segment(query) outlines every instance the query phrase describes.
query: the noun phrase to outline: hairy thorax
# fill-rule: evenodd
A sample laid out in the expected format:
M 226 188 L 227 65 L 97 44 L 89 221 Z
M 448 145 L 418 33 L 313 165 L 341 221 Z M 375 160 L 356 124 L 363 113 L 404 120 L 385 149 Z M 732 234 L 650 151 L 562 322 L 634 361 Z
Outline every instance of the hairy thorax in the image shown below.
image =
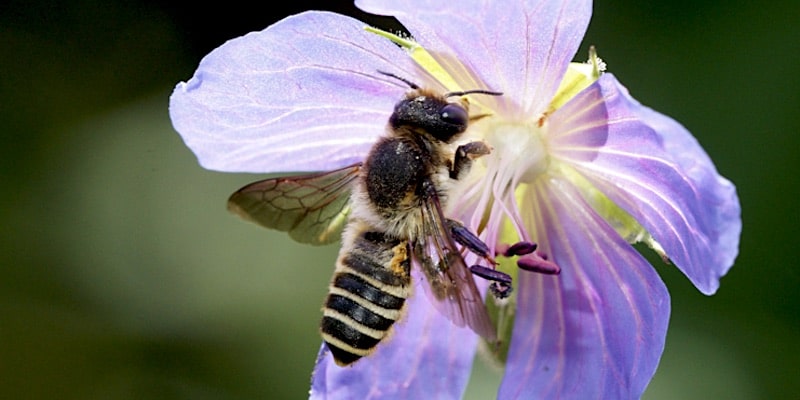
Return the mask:
M 446 202 L 445 192 L 450 183 L 449 175 L 448 146 L 443 143 L 432 144 L 428 141 L 414 140 L 412 136 L 383 138 L 375 145 L 364 165 L 360 182 L 354 186 L 352 208 L 353 216 L 395 237 L 405 239 L 412 238 L 421 232 L 421 207 L 424 200 L 421 185 L 425 179 L 430 179 L 440 196 L 440 202 Z

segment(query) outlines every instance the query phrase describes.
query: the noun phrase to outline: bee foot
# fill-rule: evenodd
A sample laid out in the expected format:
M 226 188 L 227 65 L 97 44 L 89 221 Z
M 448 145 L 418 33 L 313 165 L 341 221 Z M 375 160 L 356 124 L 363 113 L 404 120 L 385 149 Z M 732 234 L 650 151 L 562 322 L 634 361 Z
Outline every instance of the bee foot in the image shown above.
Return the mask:
M 461 180 L 469 171 L 474 160 L 482 156 L 489 154 L 492 150 L 490 146 L 484 142 L 480 141 L 475 141 L 459 146 L 456 150 L 452 166 L 450 172 L 450 178 L 457 180 Z
M 492 282 L 489 287 L 490 292 L 492 293 L 495 298 L 500 299 L 505 299 L 509 297 L 513 291 L 513 287 L 509 284 L 498 282 Z
M 471 160 L 477 159 L 482 156 L 490 154 L 492 149 L 489 145 L 484 142 L 480 141 L 476 141 L 467 143 L 458 147 L 457 152 L 457 157 L 465 157 Z

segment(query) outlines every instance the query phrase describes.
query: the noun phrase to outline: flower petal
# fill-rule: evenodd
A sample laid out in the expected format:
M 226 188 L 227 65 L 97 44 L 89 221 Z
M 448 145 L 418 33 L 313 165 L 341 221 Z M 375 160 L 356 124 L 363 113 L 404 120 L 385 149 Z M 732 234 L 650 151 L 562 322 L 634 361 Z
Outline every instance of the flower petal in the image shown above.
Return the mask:
M 569 63 L 575 55 L 588 25 L 591 14 L 591 1 L 584 0 L 567 2 L 547 0 L 516 2 L 482 1 L 448 1 L 444 2 L 420 1 L 399 2 L 380 0 L 358 0 L 355 5 L 368 12 L 396 17 L 428 51 L 451 61 L 448 69 L 457 80 L 461 77 L 463 89 L 486 89 L 503 91 L 504 95 L 498 101 L 508 103 L 503 109 L 518 111 L 518 117 L 544 112 L 553 96 Z M 458 60 L 466 69 L 467 73 L 459 71 Z M 474 74 L 474 82 L 463 77 Z
M 378 73 L 379 69 L 410 77 L 415 67 L 404 52 L 388 41 L 365 31 L 363 22 L 333 13 L 308 12 L 286 18 L 260 32 L 255 32 L 225 43 L 203 59 L 193 77 L 187 82 L 178 84 L 170 99 L 170 115 L 176 129 L 206 168 L 234 172 L 263 172 L 327 170 L 360 161 L 378 136 L 382 134 L 395 103 L 400 100 L 407 89 L 403 83 Z
M 704 203 L 713 204 L 699 213 L 705 227 L 709 228 L 713 248 L 709 252 L 715 259 L 712 265 L 717 266 L 719 276 L 723 276 L 732 265 L 738 253 L 740 235 L 742 227 L 741 216 L 741 208 L 735 186 L 728 180 L 719 174 L 710 158 L 690 132 L 675 120 L 640 104 L 630 97 L 626 89 L 622 88 L 627 100 L 638 107 L 638 117 L 660 135 L 664 148 L 699 190 Z M 717 277 L 711 276 L 713 287 L 709 288 L 708 295 L 717 289 Z M 657 240 L 660 235 L 655 235 Z
M 322 350 L 312 378 L 311 399 L 362 399 L 454 399 L 461 398 L 466 387 L 479 337 L 469 329 L 457 327 L 433 307 L 420 286 L 425 278 L 414 268 L 412 275 L 416 284 L 414 293 L 407 301 L 407 310 L 403 318 L 395 324 L 393 334 L 378 346 L 374 353 L 358 361 L 350 367 L 340 367 L 335 364 L 329 352 Z
M 533 207 L 533 212 L 526 215 L 528 226 L 536 226 L 535 235 L 540 246 L 561 268 L 561 275 L 553 276 L 524 272 L 519 273 L 519 303 L 506 372 L 499 394 L 499 399 L 638 399 L 654 374 L 664 347 L 669 315 L 669 296 L 662 281 L 647 261 L 616 233 L 612 227 L 590 207 L 577 188 L 563 178 L 554 178 L 535 186 L 523 205 Z
M 571 163 L 599 190 L 638 221 L 663 248 L 672 261 L 679 267 L 702 293 L 711 294 L 717 290 L 720 278 L 729 270 L 737 253 L 741 228 L 740 207 L 734 186 L 717 172 L 711 160 L 688 131 L 675 121 L 638 103 L 611 74 L 604 74 L 598 81 L 553 114 L 551 131 L 560 136 L 552 139 L 554 156 Z

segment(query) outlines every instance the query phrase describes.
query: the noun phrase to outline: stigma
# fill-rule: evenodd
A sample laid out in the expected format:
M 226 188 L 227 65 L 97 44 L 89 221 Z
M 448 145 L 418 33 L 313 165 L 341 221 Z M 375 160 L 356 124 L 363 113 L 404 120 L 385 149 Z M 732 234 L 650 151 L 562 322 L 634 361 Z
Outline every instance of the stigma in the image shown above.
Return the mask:
M 544 139 L 547 126 L 547 119 L 543 117 L 532 121 L 513 123 L 503 123 L 487 124 L 485 131 L 485 140 L 495 149 L 487 160 L 487 173 L 508 180 L 512 188 L 522 183 L 531 184 L 549 168 L 549 158 L 546 143 Z

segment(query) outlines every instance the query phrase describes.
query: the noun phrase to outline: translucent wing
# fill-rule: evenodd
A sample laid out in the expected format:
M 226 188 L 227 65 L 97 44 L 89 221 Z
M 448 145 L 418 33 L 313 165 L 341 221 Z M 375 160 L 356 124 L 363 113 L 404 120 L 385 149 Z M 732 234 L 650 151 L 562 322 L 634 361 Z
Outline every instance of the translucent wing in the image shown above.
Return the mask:
M 359 174 L 361 162 L 344 168 L 328 172 L 289 177 L 281 177 L 259 181 L 248 185 L 235 192 L 228 200 L 228 209 L 243 218 L 265 227 L 287 232 L 294 239 L 302 243 L 315 244 L 326 244 L 338 239 L 346 222 L 349 209 L 350 184 Z
M 467 326 L 490 342 L 497 341 L 496 332 L 490 319 L 482 296 L 476 286 L 475 281 L 452 237 L 444 216 L 439 199 L 434 190 L 430 190 L 421 208 L 423 232 L 420 237 L 414 238 L 413 253 L 427 279 L 429 296 L 437 309 L 459 326 Z

